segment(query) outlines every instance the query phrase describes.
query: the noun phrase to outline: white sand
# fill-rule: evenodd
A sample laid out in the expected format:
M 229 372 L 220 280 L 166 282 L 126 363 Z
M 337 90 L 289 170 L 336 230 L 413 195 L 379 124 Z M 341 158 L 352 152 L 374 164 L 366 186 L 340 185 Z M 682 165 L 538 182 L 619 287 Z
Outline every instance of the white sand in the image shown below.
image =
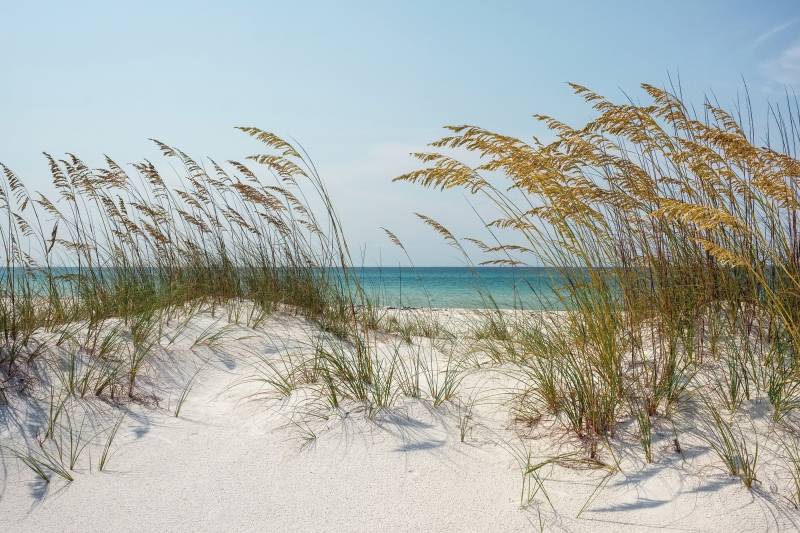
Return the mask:
M 5 451 L 0 491 L 0 531 L 526 531 L 535 530 L 594 531 L 785 531 L 799 528 L 800 513 L 774 491 L 786 490 L 779 467 L 772 467 L 769 442 L 764 442 L 763 480 L 752 493 L 718 467 L 718 460 L 703 446 L 682 436 L 683 457 L 672 450 L 672 435 L 667 426 L 656 425 L 655 464 L 645 465 L 632 428 L 624 426 L 613 446 L 622 471 L 613 475 L 598 489 L 606 472 L 557 467 L 542 470 L 550 503 L 540 493 L 529 506 L 520 506 L 522 480 L 517 457 L 530 448 L 534 457 L 543 457 L 557 449 L 575 449 L 569 435 L 544 421 L 532 433 L 532 438 L 521 439 L 502 396 L 490 395 L 499 378 L 488 371 L 472 374 L 465 383 L 465 391 L 480 396 L 465 444 L 460 442 L 458 409 L 454 406 L 434 409 L 426 402 L 406 399 L 371 422 L 356 408 L 328 421 L 309 421 L 318 438 L 304 442 L 302 430 L 287 422 L 296 409 L 295 399 L 283 405 L 249 396 L 260 389 L 255 383 L 230 387 L 254 374 L 254 350 L 276 357 L 308 336 L 308 325 L 299 319 L 278 315 L 255 331 L 239 328 L 248 339 L 227 341 L 222 347 L 190 350 L 186 339 L 169 348 L 174 360 L 149 385 L 160 398 L 159 409 L 130 404 L 106 472 L 96 471 L 100 450 L 96 444 L 85 453 L 72 484 L 55 479 L 48 485 L 36 481 L 31 471 Z M 13 420 L 9 408 L 1 408 L 0 443 L 18 444 L 38 414 L 31 411 Z M 178 419 L 171 414 L 180 386 L 199 366 L 202 370 Z M 190 331 L 199 332 L 215 321 L 206 316 L 193 319 Z

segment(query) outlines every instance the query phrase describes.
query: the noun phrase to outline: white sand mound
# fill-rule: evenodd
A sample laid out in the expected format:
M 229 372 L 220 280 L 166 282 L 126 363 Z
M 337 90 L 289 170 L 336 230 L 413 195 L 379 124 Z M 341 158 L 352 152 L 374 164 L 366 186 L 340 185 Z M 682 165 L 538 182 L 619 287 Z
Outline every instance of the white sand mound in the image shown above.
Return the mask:
M 609 476 L 606 471 L 548 465 L 539 471 L 547 494 L 539 492 L 530 504 L 521 507 L 522 476 L 519 462 L 531 454 L 533 462 L 574 445 L 568 435 L 543 421 L 532 438 L 521 439 L 502 400 L 489 394 L 496 378 L 476 372 L 465 383 L 466 390 L 485 389 L 469 421 L 465 442 L 461 442 L 459 409 L 452 405 L 436 408 L 421 400 L 403 399 L 370 422 L 355 404 L 326 421 L 298 415 L 299 403 L 294 397 L 284 404 L 249 396 L 259 391 L 257 383 L 233 386 L 254 373 L 255 351 L 275 358 L 307 336 L 308 325 L 300 319 L 276 316 L 256 332 L 242 328 L 240 338 L 211 349 L 189 350 L 187 341 L 170 348 L 175 364 L 151 379 L 160 407 L 126 404 L 127 415 L 111 448 L 115 450 L 103 472 L 96 471 L 101 446 L 94 444 L 84 454 L 71 484 L 56 477 L 46 485 L 6 450 L 3 455 L 0 531 L 471 531 L 644 531 L 655 529 L 682 531 L 785 531 L 799 528 L 800 513 L 772 492 L 768 443 L 763 446 L 765 475 L 753 492 L 718 467 L 718 461 L 704 446 L 686 439 L 681 454 L 674 452 L 670 429 L 656 425 L 654 440 L 655 464 L 645 465 L 630 428 L 623 427 L 613 449 L 621 470 Z M 0 442 L 17 446 L 37 414 L 29 410 L 23 420 L 4 407 Z M 172 416 L 180 386 L 197 368 L 201 369 L 179 417 Z M 213 319 L 198 316 L 189 329 L 202 332 Z

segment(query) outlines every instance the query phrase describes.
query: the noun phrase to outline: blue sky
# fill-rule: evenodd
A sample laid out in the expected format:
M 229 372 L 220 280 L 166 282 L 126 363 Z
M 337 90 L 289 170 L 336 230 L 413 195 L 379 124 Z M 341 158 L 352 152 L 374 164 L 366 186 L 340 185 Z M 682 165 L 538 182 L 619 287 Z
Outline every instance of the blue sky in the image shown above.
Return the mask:
M 462 236 L 478 231 L 476 216 L 458 193 L 442 194 L 390 182 L 390 178 L 417 166 L 407 155 L 439 136 L 442 124 L 472 123 L 522 137 L 543 133 L 530 116 L 540 112 L 577 124 L 592 116 L 564 83 L 574 80 L 610 97 L 640 96 L 639 83 L 665 84 L 669 75 L 679 75 L 686 95 L 700 105 L 703 92 L 713 92 L 723 104 L 733 102 L 745 78 L 755 103 L 782 98 L 786 89 L 800 89 L 800 5 L 799 1 L 537 2 L 406 1 L 328 2 L 27 2 L 0 0 L 0 160 L 16 170 L 31 189 L 50 190 L 47 168 L 40 151 L 72 152 L 99 166 L 105 153 L 122 163 L 160 156 L 147 139 L 154 136 L 199 157 L 206 155 L 220 160 L 241 158 L 258 148 L 232 126 L 255 125 L 302 141 L 325 177 L 360 261 L 393 265 L 402 258 L 378 228 L 383 225 L 397 231 L 419 265 L 459 264 L 457 255 L 413 217 L 414 210 L 430 214 Z

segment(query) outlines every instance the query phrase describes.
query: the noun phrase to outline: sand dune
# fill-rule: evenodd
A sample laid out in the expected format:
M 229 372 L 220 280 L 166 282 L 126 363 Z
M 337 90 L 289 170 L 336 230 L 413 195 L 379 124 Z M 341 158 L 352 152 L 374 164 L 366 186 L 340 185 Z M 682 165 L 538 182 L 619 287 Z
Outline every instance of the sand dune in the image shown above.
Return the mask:
M 87 414 L 100 436 L 121 410 L 126 413 L 104 472 L 96 470 L 104 440 L 98 437 L 80 456 L 72 483 L 55 477 L 46 485 L 8 451 L 4 449 L 0 520 L 4 531 L 525 531 L 644 531 L 654 528 L 678 531 L 783 531 L 798 528 L 800 514 L 773 491 L 786 480 L 777 467 L 771 468 L 771 446 L 766 423 L 757 429 L 764 434 L 761 482 L 753 492 L 720 469 L 705 445 L 682 435 L 682 454 L 674 452 L 672 429 L 656 421 L 653 465 L 643 463 L 632 427 L 624 426 L 602 459 L 620 464 L 616 471 L 551 464 L 537 471 L 545 487 L 529 501 L 523 489 L 522 465 L 576 449 L 573 438 L 545 419 L 530 429 L 512 421 L 508 401 L 514 382 L 497 369 L 471 370 L 464 379 L 459 397 L 477 399 L 465 425 L 464 402 L 446 402 L 437 408 L 424 399 L 402 398 L 369 420 L 360 404 L 349 403 L 319 419 L 320 410 L 309 391 L 299 390 L 286 400 L 269 399 L 262 384 L 247 379 L 257 376 L 262 354 L 271 361 L 303 350 L 316 329 L 302 319 L 278 314 L 256 330 L 238 326 L 228 328 L 226 339 L 211 347 L 191 346 L 193 335 L 225 322 L 207 315 L 197 317 L 151 368 L 146 387 L 151 404 L 131 402 L 116 406 L 94 399 Z M 48 407 L 24 398 L 13 399 L 30 405 L 28 409 L 2 407 L 2 442 L 8 447 L 20 446 L 39 431 Z M 185 383 L 198 372 L 179 417 L 173 416 L 177 399 Z M 440 312 L 455 328 L 461 312 Z M 396 345 L 395 336 L 381 335 L 379 345 Z

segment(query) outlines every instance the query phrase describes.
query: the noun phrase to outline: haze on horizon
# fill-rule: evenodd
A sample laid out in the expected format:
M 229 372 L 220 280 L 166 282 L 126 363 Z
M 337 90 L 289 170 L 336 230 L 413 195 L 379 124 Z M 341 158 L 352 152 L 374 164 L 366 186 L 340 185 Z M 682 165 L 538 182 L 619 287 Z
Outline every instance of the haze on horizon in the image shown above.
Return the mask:
M 754 2 L 738 1 L 674 2 L 652 9 L 631 1 L 613 3 L 477 2 L 311 2 L 285 3 L 141 2 L 116 6 L 105 2 L 1 2 L 0 9 L 3 81 L 0 85 L 0 160 L 16 171 L 31 190 L 52 191 L 43 152 L 72 152 L 98 166 L 106 153 L 121 164 L 149 158 L 162 167 L 168 165 L 148 138 L 153 137 L 179 147 L 196 158 L 238 159 L 260 148 L 233 126 L 250 124 L 301 141 L 322 173 L 344 223 L 357 263 L 392 265 L 407 262 L 381 231 L 381 225 L 397 232 L 417 265 L 459 265 L 459 256 L 413 216 L 414 212 L 430 213 L 460 236 L 480 233 L 479 222 L 459 193 L 435 194 L 407 184 L 390 183 L 392 177 L 419 166 L 408 154 L 440 136 L 443 124 L 474 124 L 525 138 L 545 132 L 530 116 L 540 112 L 577 125 L 590 118 L 590 110 L 565 84 L 573 80 L 613 99 L 640 98 L 639 83 L 665 84 L 679 77 L 687 100 L 701 106 L 704 92 L 713 94 L 724 105 L 734 104 L 746 81 L 759 118 L 765 102 L 783 99 L 800 88 L 800 9 L 795 1 Z

